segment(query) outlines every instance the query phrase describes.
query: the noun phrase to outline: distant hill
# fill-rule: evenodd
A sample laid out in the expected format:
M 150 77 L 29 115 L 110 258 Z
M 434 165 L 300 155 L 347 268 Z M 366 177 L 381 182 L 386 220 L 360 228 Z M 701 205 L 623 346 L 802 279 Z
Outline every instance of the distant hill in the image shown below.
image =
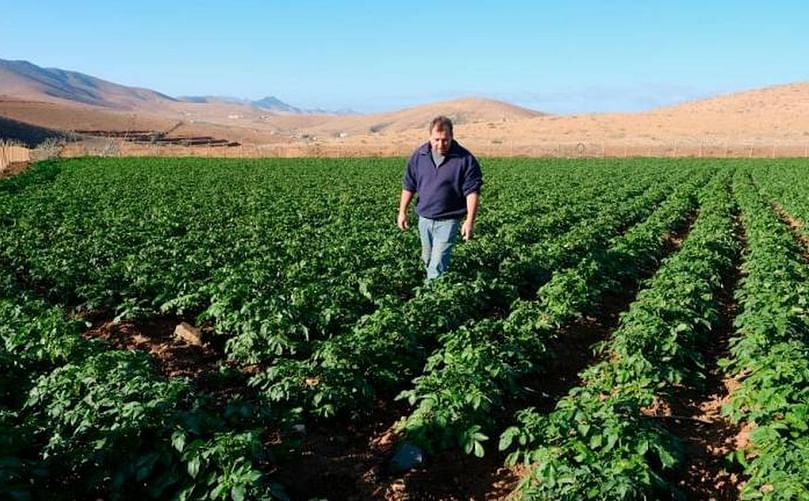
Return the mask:
M 545 113 L 520 107 L 505 102 L 483 98 L 472 97 L 455 100 L 431 103 L 392 112 L 355 116 L 338 117 L 313 124 L 301 124 L 297 126 L 311 135 L 322 135 L 329 136 L 373 134 L 393 134 L 411 130 L 425 131 L 431 119 L 438 115 L 447 115 L 456 125 L 463 126 L 467 124 L 480 123 L 484 124 L 509 122 L 545 116 Z M 279 117 L 274 123 L 284 124 L 283 118 Z M 292 123 L 295 118 L 289 118 L 288 122 Z
M 312 110 L 295 107 L 273 96 L 269 96 L 256 101 L 224 96 L 193 96 L 174 98 L 153 90 L 121 85 L 78 72 L 52 68 L 44 68 L 26 61 L 14 61 L 0 59 L 0 94 L 17 99 L 52 102 L 70 102 L 121 110 L 145 110 L 152 111 L 175 103 L 220 104 L 250 106 L 274 112 L 300 114 L 326 114 L 331 112 L 319 109 Z
M 356 114 L 350 110 L 331 111 L 319 109 L 306 109 L 293 106 L 274 96 L 253 100 L 222 96 L 193 96 L 174 98 L 153 90 L 125 86 L 77 72 L 53 68 L 43 68 L 26 61 L 0 60 L 0 113 L 6 117 L 44 127 L 68 130 L 88 128 L 107 129 L 131 129 L 136 126 L 157 125 L 164 129 L 164 121 L 185 123 L 187 128 L 200 129 L 196 124 L 210 124 L 234 129 L 234 135 L 260 137 L 265 134 L 295 137 L 360 135 L 365 134 L 389 134 L 415 129 L 423 129 L 431 118 L 439 114 L 449 115 L 457 124 L 501 122 L 536 117 L 545 114 L 491 99 L 471 98 L 427 104 L 393 112 L 365 115 Z
M 250 106 L 277 112 L 292 113 L 312 113 L 313 111 L 301 109 L 288 104 L 273 96 L 265 97 L 259 100 L 252 100 L 226 96 L 185 96 L 178 98 L 180 101 L 201 104 L 226 104 Z
M 257 107 L 269 110 L 291 113 L 305 113 L 306 111 L 288 104 L 273 96 L 268 96 L 256 101 L 252 101 L 252 104 Z
M 726 94 L 714 97 L 651 110 L 649 114 L 668 114 L 710 116 L 735 116 L 737 120 L 760 116 L 777 117 L 787 120 L 791 118 L 805 117 L 809 112 L 809 82 L 798 82 Z
M 310 109 L 306 109 L 293 106 L 285 102 L 274 96 L 268 96 L 258 100 L 252 100 L 226 96 L 185 96 L 177 98 L 181 101 L 198 104 L 226 104 L 250 106 L 277 113 L 298 114 L 327 114 L 342 115 L 357 114 L 355 111 L 343 109 L 339 110 Z
M 167 103 L 175 102 L 177 100 L 166 95 L 152 90 L 121 85 L 77 72 L 53 68 L 43 68 L 26 61 L 12 61 L 0 59 L 0 94 L 17 98 L 43 101 L 72 102 L 115 109 L 132 110 L 146 107 L 151 108 Z
M 735 154 L 748 145 L 763 145 L 782 144 L 801 145 L 799 149 L 792 150 L 791 154 L 805 154 L 804 144 L 809 149 L 809 83 L 801 82 L 743 91 L 640 112 L 543 116 L 503 125 L 496 124 L 495 129 L 479 123 L 464 128 L 465 134 L 478 138 L 483 142 L 495 140 L 517 144 L 552 144 L 577 143 L 588 144 L 600 150 L 602 144 L 616 143 L 622 145 L 681 145 L 696 144 L 698 149 L 701 143 L 719 145 L 724 149 L 736 145 Z
M 181 96 L 177 98 L 179 101 L 197 104 L 223 103 L 228 104 L 245 104 L 249 102 L 243 99 L 226 96 Z
M 722 145 L 781 144 L 809 145 L 809 83 L 803 82 L 751 90 L 634 113 L 597 113 L 569 115 L 552 115 L 487 98 L 473 97 L 425 104 L 390 112 L 361 115 L 297 108 L 274 96 L 254 100 L 217 96 L 197 96 L 174 98 L 152 90 L 124 86 L 76 72 L 42 68 L 28 62 L 0 60 L 0 116 L 13 120 L 0 123 L 0 138 L 24 129 L 30 133 L 37 131 L 30 126 L 53 130 L 169 131 L 177 135 L 207 135 L 255 145 L 334 143 L 352 152 L 350 146 L 375 148 L 379 145 L 401 145 L 403 149 L 426 139 L 428 122 L 438 114 L 450 116 L 457 126 L 459 139 L 474 145 L 540 145 L 585 144 L 600 150 L 617 143 L 623 153 L 624 145 L 699 144 L 703 142 Z

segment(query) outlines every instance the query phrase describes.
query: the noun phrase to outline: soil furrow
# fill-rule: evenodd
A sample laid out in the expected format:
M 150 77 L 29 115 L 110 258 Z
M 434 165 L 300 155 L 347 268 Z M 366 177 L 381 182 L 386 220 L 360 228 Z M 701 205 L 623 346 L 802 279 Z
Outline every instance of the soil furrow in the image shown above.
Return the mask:
M 705 368 L 705 379 L 700 388 L 682 387 L 674 389 L 674 395 L 666 405 L 669 411 L 666 427 L 683 441 L 685 451 L 685 463 L 680 476 L 675 479 L 676 484 L 685 494 L 688 499 L 723 500 L 738 499 L 741 474 L 738 466 L 728 459 L 728 455 L 745 444 L 747 432 L 739 425 L 734 425 L 721 415 L 722 406 L 729 400 L 731 392 L 738 386 L 738 382 L 724 374 L 717 361 L 729 356 L 729 343 L 734 334 L 734 320 L 737 314 L 737 303 L 733 295 L 741 277 L 741 256 L 737 256 L 733 265 L 723 278 L 722 287 L 717 296 L 720 319 L 710 339 L 706 341 L 702 354 Z M 738 213 L 734 218 L 735 233 L 743 249 L 745 240 Z

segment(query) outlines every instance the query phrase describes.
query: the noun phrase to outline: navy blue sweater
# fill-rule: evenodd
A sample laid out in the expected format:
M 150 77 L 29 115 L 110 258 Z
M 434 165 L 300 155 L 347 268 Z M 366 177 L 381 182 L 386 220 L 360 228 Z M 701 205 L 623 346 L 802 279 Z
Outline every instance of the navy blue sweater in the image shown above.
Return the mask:
M 445 159 L 439 166 L 435 166 L 431 153 L 431 146 L 428 142 L 418 148 L 410 157 L 404 174 L 403 189 L 419 194 L 416 209 L 418 215 L 432 219 L 460 218 L 466 215 L 466 196 L 471 193 L 479 192 L 483 182 L 480 166 L 476 158 L 467 150 L 453 140 Z

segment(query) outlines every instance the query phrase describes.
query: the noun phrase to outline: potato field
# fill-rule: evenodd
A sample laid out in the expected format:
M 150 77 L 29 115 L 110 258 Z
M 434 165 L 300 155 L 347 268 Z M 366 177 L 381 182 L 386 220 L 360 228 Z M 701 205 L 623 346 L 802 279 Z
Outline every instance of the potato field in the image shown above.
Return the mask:
M 395 227 L 404 158 L 302 159 L 81 158 L 37 163 L 20 175 L 0 181 L 0 497 L 14 499 L 503 499 L 781 499 L 809 499 L 809 161 L 797 159 L 481 159 L 484 183 L 474 239 L 456 244 L 449 273 L 426 286 L 414 213 L 409 232 Z M 174 336 L 180 323 L 199 340 Z

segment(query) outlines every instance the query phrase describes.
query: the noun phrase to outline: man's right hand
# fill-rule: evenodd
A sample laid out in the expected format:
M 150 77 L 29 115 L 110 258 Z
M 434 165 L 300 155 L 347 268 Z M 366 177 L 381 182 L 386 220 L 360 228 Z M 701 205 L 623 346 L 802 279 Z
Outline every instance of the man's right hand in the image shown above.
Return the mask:
M 399 212 L 397 219 L 397 224 L 399 228 L 403 231 L 408 229 L 408 224 L 407 217 L 406 213 L 402 212 Z

